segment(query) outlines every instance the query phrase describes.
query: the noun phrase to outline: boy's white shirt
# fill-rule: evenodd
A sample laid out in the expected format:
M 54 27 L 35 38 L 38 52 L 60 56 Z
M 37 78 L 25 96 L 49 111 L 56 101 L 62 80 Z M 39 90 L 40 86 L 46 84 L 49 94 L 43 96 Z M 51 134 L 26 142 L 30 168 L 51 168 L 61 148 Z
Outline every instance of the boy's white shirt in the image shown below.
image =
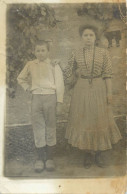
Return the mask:
M 30 86 L 31 84 L 31 90 L 33 94 L 54 94 L 56 93 L 57 98 L 57 102 L 63 102 L 64 92 L 64 83 L 62 71 L 59 65 L 57 64 L 54 65 L 54 67 L 51 63 L 53 62 L 48 58 L 46 60 L 40 63 L 39 62 L 37 59 L 32 61 L 29 61 L 19 75 L 17 79 L 19 84 L 23 87 L 24 90 L 27 90 Z M 30 85 L 29 80 L 29 79 L 32 73 L 32 82 Z

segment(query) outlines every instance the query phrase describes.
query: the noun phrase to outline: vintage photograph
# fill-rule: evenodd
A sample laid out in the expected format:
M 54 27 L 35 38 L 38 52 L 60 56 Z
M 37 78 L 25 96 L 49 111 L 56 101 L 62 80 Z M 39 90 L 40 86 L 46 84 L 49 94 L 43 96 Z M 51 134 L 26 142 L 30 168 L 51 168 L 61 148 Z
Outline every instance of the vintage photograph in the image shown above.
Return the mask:
M 46 4 L 42 3 L 30 4 L 13 4 L 7 4 L 6 17 L 6 104 L 4 127 L 4 134 L 5 138 L 4 147 L 4 176 L 7 177 L 53 179 L 57 178 L 61 179 L 66 178 L 103 178 L 124 176 L 126 173 L 126 139 L 127 135 L 126 124 L 126 32 L 127 28 L 125 14 L 126 16 L 126 3 L 54 3 Z

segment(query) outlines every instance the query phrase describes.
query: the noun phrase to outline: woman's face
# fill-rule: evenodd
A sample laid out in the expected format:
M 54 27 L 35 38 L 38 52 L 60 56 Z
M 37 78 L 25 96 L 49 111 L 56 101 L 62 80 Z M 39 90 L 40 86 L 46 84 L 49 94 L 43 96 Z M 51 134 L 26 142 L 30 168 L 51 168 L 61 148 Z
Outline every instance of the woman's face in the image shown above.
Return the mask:
M 90 46 L 94 45 L 96 38 L 96 36 L 93 30 L 89 29 L 85 29 L 82 35 L 82 38 L 85 44 L 85 45 Z

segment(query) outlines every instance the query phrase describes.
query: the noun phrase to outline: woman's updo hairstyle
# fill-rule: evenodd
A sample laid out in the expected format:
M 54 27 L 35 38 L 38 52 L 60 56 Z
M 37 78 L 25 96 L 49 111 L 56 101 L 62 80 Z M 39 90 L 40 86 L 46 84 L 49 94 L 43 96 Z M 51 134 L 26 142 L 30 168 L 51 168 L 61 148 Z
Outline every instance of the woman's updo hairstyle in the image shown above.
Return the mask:
M 98 31 L 96 27 L 92 25 L 83 25 L 79 27 L 79 33 L 82 38 L 82 36 L 84 31 L 87 29 L 92 30 L 95 34 L 97 40 L 98 38 Z

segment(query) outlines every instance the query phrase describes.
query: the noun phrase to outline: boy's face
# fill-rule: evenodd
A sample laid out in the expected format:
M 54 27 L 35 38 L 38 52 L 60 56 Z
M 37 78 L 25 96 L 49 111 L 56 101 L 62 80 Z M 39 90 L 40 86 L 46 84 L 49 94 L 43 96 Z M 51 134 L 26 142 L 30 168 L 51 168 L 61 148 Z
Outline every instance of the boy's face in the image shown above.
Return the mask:
M 49 53 L 49 52 L 46 45 L 36 45 L 35 50 L 35 55 L 36 57 L 39 61 L 43 61 L 48 57 Z

